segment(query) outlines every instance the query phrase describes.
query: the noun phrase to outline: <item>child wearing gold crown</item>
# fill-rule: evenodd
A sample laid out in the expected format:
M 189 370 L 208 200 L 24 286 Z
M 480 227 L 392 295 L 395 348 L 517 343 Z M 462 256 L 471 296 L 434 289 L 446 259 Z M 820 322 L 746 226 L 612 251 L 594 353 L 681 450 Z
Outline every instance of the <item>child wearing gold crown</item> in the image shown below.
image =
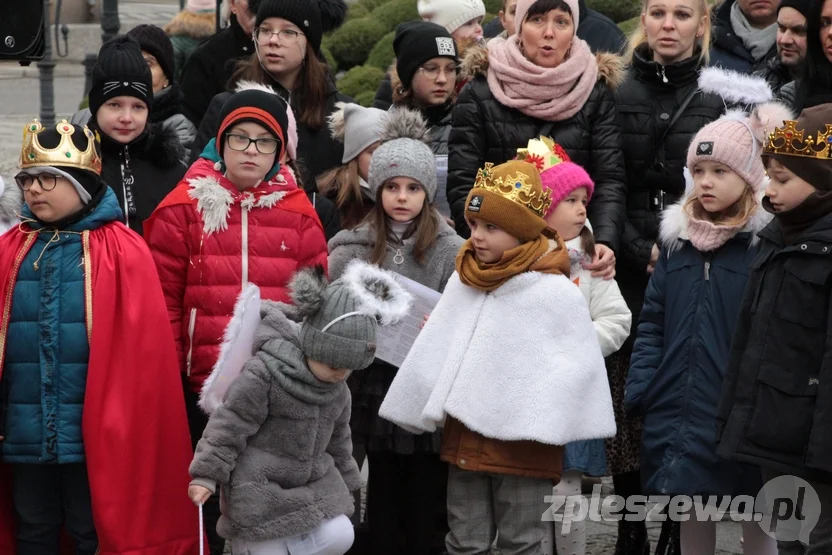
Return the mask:
M 542 190 L 540 174 L 533 164 L 513 160 L 495 167 L 486 163 L 467 199 L 465 214 L 472 235 L 457 255 L 456 268 L 439 302 L 395 378 L 380 409 L 381 416 L 409 430 L 423 433 L 444 425 L 441 457 L 449 463 L 448 506 L 450 532 L 445 540 L 449 554 L 489 553 L 493 542 L 504 553 L 553 553 L 552 524 L 543 518 L 550 504 L 545 501 L 562 472 L 563 445 L 572 441 L 613 436 L 615 425 L 603 358 L 586 302 L 569 278 L 570 262 L 564 243 L 542 218 L 552 201 L 549 193 Z
M 832 544 L 832 364 L 832 103 L 805 109 L 795 121 L 786 121 L 783 127 L 770 125 L 762 156 L 770 180 L 766 188 L 762 207 L 775 218 L 760 234 L 760 252 L 753 262 L 730 354 L 717 419 L 718 455 L 761 466 L 766 480 L 781 479 L 770 483 L 780 498 L 791 499 L 796 510 L 779 521 L 763 523 L 777 526 L 776 535 L 781 553 L 804 552 L 799 542 L 809 547 L 806 553 L 828 553 Z M 798 514 L 803 516 L 806 526 L 801 528 Z
M 26 126 L 16 183 L 24 195 L 21 223 L 0 238 L 0 303 L 4 307 L 0 321 L 0 491 L 0 544 L 1 554 L 57 554 L 61 530 L 64 526 L 78 555 L 130 553 L 138 555 L 193 554 L 198 546 L 197 515 L 184 495 L 190 452 L 175 349 L 161 287 L 149 250 L 141 238 L 121 224 L 122 213 L 114 192 L 100 179 L 101 161 L 98 142 L 90 129 L 63 122 L 45 129 L 37 120 Z

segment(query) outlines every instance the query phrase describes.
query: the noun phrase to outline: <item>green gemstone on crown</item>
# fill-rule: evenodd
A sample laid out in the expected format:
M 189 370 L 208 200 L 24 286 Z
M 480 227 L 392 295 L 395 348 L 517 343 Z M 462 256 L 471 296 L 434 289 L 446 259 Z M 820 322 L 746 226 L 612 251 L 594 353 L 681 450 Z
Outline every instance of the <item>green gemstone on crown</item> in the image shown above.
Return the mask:
M 67 158 L 71 158 L 71 152 L 66 152 L 65 154 Z

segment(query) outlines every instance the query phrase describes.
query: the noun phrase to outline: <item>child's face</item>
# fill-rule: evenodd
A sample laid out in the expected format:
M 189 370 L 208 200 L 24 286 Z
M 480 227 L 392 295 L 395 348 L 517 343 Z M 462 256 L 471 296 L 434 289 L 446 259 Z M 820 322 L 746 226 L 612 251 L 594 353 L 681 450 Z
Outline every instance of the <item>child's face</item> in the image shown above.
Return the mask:
M 726 165 L 713 161 L 700 161 L 694 165 L 692 169 L 694 184 L 694 194 L 706 212 L 716 214 L 721 213 L 728 209 L 741 199 L 748 185 L 744 181 L 742 177 Z
M 101 106 L 96 114 L 96 120 L 102 132 L 112 139 L 122 144 L 129 144 L 144 132 L 149 114 L 147 106 L 143 101 L 131 96 L 119 96 L 108 100 Z
M 375 142 L 360 153 L 357 158 L 358 162 L 358 168 L 359 176 L 366 181 L 368 181 L 369 171 L 373 154 L 380 144 L 380 142 Z
M 232 126 L 226 133 L 222 156 L 226 169 L 226 177 L 241 191 L 251 188 L 259 184 L 274 166 L 276 157 L 280 146 L 279 141 L 265 127 L 253 122 L 242 122 Z
M 471 230 L 471 238 L 472 244 L 475 250 L 477 260 L 482 263 L 489 264 L 498 262 L 506 251 L 520 246 L 521 242 L 516 238 L 495 225 L 481 219 L 468 217 L 468 224 Z
M 456 60 L 445 57 L 436 57 L 425 62 L 414 75 L 411 84 L 414 98 L 420 106 L 436 106 L 444 104 L 451 96 L 457 83 L 458 67 Z
M 34 215 L 43 222 L 49 223 L 58 221 L 80 211 L 83 206 L 81 199 L 72 183 L 64 177 L 43 173 L 36 176 L 26 175 L 21 175 L 16 178 L 19 187 L 23 190 L 24 200 Z
M 503 9 L 499 13 L 500 20 L 508 36 L 512 36 L 516 33 L 515 20 L 517 0 L 505 0 Z
M 546 218 L 547 225 L 558 233 L 564 241 L 569 241 L 579 236 L 586 223 L 587 218 L 588 192 L 586 187 L 581 187 L 571 193 L 559 203 L 555 209 Z
M 335 384 L 345 381 L 351 373 L 351 370 L 347 369 L 336 369 L 324 363 L 307 358 L 307 365 L 314 376 L 321 382 Z
M 480 16 L 470 20 L 462 25 L 451 34 L 452 37 L 457 43 L 462 40 L 469 39 L 479 40 L 483 38 L 483 31 L 482 24 L 484 17 Z
M 767 164 L 767 172 L 770 180 L 765 192 L 775 212 L 786 212 L 795 208 L 800 205 L 810 196 L 816 192 L 816 188 L 795 174 L 785 166 L 781 164 L 775 159 L 769 158 Z
M 388 217 L 397 222 L 409 222 L 415 219 L 421 212 L 425 202 L 426 192 L 419 182 L 406 177 L 396 177 L 387 181 L 382 187 L 381 199 L 383 208 Z

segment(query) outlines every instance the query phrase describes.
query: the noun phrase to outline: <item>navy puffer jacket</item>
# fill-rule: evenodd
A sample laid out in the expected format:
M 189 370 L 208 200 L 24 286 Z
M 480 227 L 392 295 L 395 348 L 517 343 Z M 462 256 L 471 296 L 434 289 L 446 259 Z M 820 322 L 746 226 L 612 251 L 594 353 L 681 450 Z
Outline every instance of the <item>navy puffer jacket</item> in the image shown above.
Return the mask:
M 759 208 L 749 230 L 740 233 L 712 253 L 699 252 L 687 239 L 687 217 L 678 204 L 666 212 L 662 225 L 662 252 L 647 290 L 626 384 L 625 405 L 628 410 L 643 417 L 641 456 L 641 475 L 645 494 L 689 495 L 756 495 L 762 485 L 760 468 L 719 458 L 716 453 L 716 415 L 733 335 L 752 262 L 757 252 L 754 233 L 765 225 L 769 215 Z M 667 233 L 669 217 L 676 220 L 676 232 Z
M 123 218 L 116 196 L 110 188 L 96 208 L 79 222 L 70 226 L 56 237 L 53 231 L 42 230 L 20 266 L 13 293 L 6 354 L 2 375 L 0 405 L 5 415 L 0 424 L 0 433 L 6 439 L 0 443 L 3 462 L 34 464 L 83 462 L 85 458 L 81 427 L 89 356 L 85 311 L 84 268 L 82 264 L 82 232 L 95 229 Z M 33 218 L 28 206 L 24 206 L 23 218 Z M 44 227 L 32 220 L 29 227 L 38 230 Z

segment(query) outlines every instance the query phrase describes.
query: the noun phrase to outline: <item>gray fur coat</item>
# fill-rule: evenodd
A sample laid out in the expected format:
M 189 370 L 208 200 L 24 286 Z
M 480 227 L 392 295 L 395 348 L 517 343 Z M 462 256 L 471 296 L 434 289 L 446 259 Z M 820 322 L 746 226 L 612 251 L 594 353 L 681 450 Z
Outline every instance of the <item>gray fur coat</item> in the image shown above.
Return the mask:
M 360 473 L 352 454 L 352 443 L 349 425 L 351 401 L 346 383 L 325 384 L 314 377 L 308 368 L 297 338 L 297 325 L 287 319 L 276 303 L 264 302 L 262 312 L 263 320 L 254 341 L 255 357 L 246 364 L 241 375 L 233 382 L 222 405 L 212 416 L 198 445 L 190 469 L 193 483 L 213 489 L 221 483 L 221 516 L 217 528 L 220 535 L 228 539 L 262 541 L 300 535 L 339 515 L 351 515 L 354 509 L 352 492 L 361 487 Z
M 399 245 L 390 240 L 387 257 L 380 267 L 394 272 L 439 292 L 443 291 L 448 280 L 455 270 L 455 258 L 465 240 L 461 237 L 440 216 L 438 236 L 434 244 L 426 254 L 426 264 L 420 265 L 416 262 L 412 255 L 415 238 L 408 238 Z M 375 233 L 367 222 L 352 230 L 343 230 L 328 242 L 329 256 L 328 262 L 330 279 L 334 280 L 339 278 L 350 261 L 356 257 L 369 262 L 375 243 Z M 404 259 L 403 264 L 396 264 L 393 259 L 399 249 Z

